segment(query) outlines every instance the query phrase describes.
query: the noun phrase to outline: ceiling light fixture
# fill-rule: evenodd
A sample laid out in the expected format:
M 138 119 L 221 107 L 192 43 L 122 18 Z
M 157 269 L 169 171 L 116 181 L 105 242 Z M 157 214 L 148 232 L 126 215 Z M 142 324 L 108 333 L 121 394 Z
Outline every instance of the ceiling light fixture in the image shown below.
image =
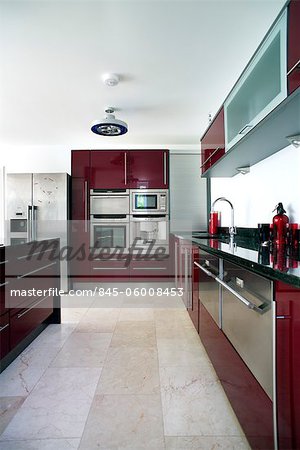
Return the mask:
M 128 132 L 128 125 L 124 122 L 118 119 L 116 119 L 114 113 L 115 109 L 111 107 L 105 108 L 106 118 L 97 121 L 92 124 L 91 131 L 96 134 L 104 136 L 120 136 Z
M 300 146 L 300 134 L 292 136 L 287 136 L 286 138 L 289 142 L 292 145 L 296 148 L 299 148 Z
M 240 167 L 236 168 L 237 172 L 243 175 L 245 175 L 249 173 L 250 171 L 250 167 L 248 166 L 244 166 L 246 167 Z
M 110 87 L 114 87 L 114 86 L 118 85 L 118 84 L 120 80 L 118 75 L 117 74 L 109 73 L 105 73 L 107 74 L 103 74 L 102 79 L 103 83 L 108 86 Z

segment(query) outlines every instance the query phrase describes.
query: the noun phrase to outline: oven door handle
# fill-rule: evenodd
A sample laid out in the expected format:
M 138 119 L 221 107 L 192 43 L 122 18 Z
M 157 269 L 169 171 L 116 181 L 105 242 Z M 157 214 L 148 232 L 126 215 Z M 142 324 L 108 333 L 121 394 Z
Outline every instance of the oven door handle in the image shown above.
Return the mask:
M 92 194 L 91 199 L 95 200 L 93 199 L 102 199 L 100 200 L 106 199 L 117 198 L 128 199 L 128 195 L 93 195 Z

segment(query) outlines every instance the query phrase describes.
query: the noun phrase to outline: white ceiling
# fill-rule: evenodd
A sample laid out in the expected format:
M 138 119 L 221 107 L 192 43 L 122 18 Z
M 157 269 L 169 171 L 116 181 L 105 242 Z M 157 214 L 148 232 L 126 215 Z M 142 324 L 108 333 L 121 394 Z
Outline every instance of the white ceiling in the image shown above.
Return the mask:
M 64 145 L 76 148 L 98 148 L 136 145 L 195 146 L 207 125 L 208 112 L 215 113 L 282 7 L 284 0 L 193 0 L 135 0 L 56 1 L 52 0 L 28 1 L 0 0 L 0 49 L 1 55 L 0 116 L 0 145 Z M 104 116 L 104 108 L 109 105 L 119 108 L 118 117 L 129 124 L 128 135 L 110 138 L 94 135 L 90 130 L 90 122 Z M 114 88 L 103 86 L 100 76 L 109 70 L 122 76 L 120 84 Z

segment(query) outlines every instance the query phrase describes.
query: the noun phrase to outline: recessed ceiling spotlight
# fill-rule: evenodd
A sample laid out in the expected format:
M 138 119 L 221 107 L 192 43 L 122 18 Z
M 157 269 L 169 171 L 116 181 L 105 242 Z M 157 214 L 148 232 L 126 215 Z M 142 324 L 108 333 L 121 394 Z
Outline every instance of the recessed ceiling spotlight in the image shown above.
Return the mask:
M 110 73 L 106 73 L 102 75 L 102 80 L 104 84 L 110 87 L 114 87 L 114 86 L 118 85 L 119 81 L 119 76 L 116 74 Z
M 92 124 L 91 131 L 98 135 L 107 136 L 120 136 L 128 132 L 128 125 L 124 122 L 118 119 L 116 119 L 114 113 L 115 109 L 111 107 L 105 108 L 106 118 L 97 121 Z
M 288 138 L 287 139 L 290 143 L 291 144 L 296 148 L 300 147 L 300 134 L 297 135 L 291 136 L 286 137 Z

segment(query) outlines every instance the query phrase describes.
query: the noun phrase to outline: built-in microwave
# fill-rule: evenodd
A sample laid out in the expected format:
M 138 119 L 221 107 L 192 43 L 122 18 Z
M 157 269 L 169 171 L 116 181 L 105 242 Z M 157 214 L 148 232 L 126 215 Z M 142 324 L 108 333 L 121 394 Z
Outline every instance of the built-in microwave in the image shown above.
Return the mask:
M 154 189 L 141 189 L 137 190 L 131 190 L 130 193 L 131 210 L 131 214 L 168 214 L 168 190 Z

